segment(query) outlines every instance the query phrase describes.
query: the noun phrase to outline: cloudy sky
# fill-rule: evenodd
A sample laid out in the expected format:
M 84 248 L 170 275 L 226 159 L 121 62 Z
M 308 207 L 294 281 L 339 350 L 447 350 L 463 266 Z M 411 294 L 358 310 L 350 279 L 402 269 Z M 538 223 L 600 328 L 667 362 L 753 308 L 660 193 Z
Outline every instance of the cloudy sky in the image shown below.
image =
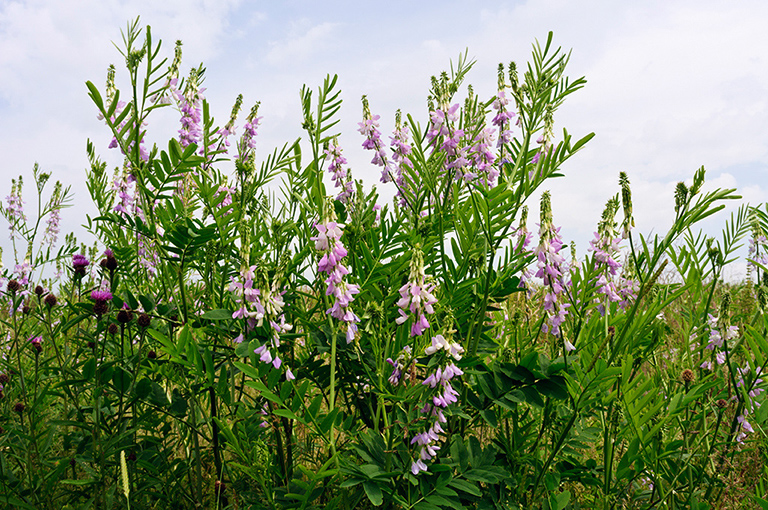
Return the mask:
M 81 0 L 0 1 L 0 198 L 9 194 L 11 177 L 25 175 L 27 209 L 35 206 L 30 172 L 35 162 L 74 190 L 77 207 L 63 212 L 63 227 L 83 237 L 83 214 L 93 210 L 84 183 L 87 138 L 113 166 L 120 157 L 106 148 L 110 138 L 88 97 L 85 82 L 89 79 L 103 89 L 108 64 L 118 65 L 118 86 L 126 84 L 120 56 L 112 42 L 120 44 L 120 30 L 138 15 L 164 43 L 163 54 L 171 57 L 175 39 L 184 41 L 183 75 L 203 61 L 207 69 L 205 94 L 222 125 L 238 92 L 244 94 L 246 111 L 254 101 L 261 101 L 260 155 L 300 135 L 299 89 L 304 82 L 316 89 L 327 73 L 338 74 L 344 102 L 341 118 L 342 144 L 355 176 L 373 185 L 379 177 L 356 129 L 361 113 L 360 96 L 367 93 L 374 113 L 380 114 L 383 134 L 392 130 L 397 107 L 425 122 L 429 77 L 447 68 L 466 49 L 477 62 L 468 78 L 481 97 L 490 97 L 496 91 L 496 65 L 514 60 L 521 64 L 529 60 L 532 43 L 553 31 L 555 44 L 573 51 L 567 73 L 573 77 L 585 76 L 588 83 L 558 110 L 556 122 L 578 138 L 592 131 L 597 136 L 563 168 L 566 177 L 550 182 L 555 220 L 566 239 L 575 239 L 583 255 L 606 199 L 618 191 L 617 174 L 626 170 L 632 183 L 637 225 L 641 233 L 664 232 L 671 222 L 674 185 L 705 165 L 710 186 L 737 188 L 749 204 L 764 203 L 768 181 L 768 3 L 761 0 L 726 2 L 670 0 L 641 2 L 540 0 L 516 1 L 315 1 L 177 0 L 153 1 Z M 158 141 L 174 134 L 178 115 L 169 109 L 148 127 Z M 4 226 L 0 234 L 6 266 L 13 262 Z M 722 213 L 706 226 L 713 234 L 727 218 Z

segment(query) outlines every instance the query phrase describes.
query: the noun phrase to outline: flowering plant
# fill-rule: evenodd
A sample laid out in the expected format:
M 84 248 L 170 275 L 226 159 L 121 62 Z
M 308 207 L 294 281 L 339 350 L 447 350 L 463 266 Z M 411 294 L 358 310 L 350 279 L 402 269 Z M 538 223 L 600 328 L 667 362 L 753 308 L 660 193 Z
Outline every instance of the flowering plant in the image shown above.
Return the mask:
M 365 97 L 359 131 L 389 195 L 366 189 L 347 167 L 335 128 L 341 103 L 336 77 L 328 77 L 316 91 L 304 86 L 300 95 L 305 138 L 263 154 L 256 135 L 270 124 L 256 101 L 241 122 L 242 95 L 219 126 L 204 94 L 202 65 L 181 79 L 181 44 L 167 68 L 159 44 L 136 21 L 126 30 L 124 55 L 132 91 L 122 99 L 110 67 L 104 92 L 87 82 L 98 118 L 109 130 L 102 144 L 123 160 L 111 177 L 90 142 L 87 184 L 99 214 L 86 221 L 100 248 L 78 247 L 69 235 L 57 253 L 59 209 L 68 203 L 68 192 L 58 184 L 32 227 L 25 214 L 21 180 L 13 181 L 3 209 L 14 242 L 15 267 L 3 269 L 0 321 L 0 485 L 0 501 L 10 508 L 113 508 L 125 502 L 138 508 L 449 508 L 704 507 L 729 498 L 723 466 L 745 462 L 748 445 L 763 440 L 766 352 L 765 285 L 746 285 L 737 310 L 719 276 L 746 232 L 753 231 L 752 270 L 761 277 L 768 210 L 743 207 L 731 219 L 720 242 L 692 235 L 694 225 L 737 196 L 733 190 L 704 191 L 704 169 L 677 187 L 674 224 L 665 236 L 634 235 L 629 180 L 621 175 L 622 236 L 617 233 L 618 195 L 610 200 L 587 257 L 580 261 L 555 222 L 550 192 L 542 191 L 537 246 L 526 226 L 527 206 L 591 137 L 554 136 L 555 110 L 586 81 L 565 76 L 569 56 L 551 43 L 536 44 L 526 73 L 513 64 L 499 67 L 497 90 L 480 93 L 462 85 L 473 63 L 463 54 L 450 72 L 433 77 L 424 124 L 396 112 L 389 147 L 381 140 L 386 122 Z M 166 147 L 149 146 L 147 132 L 164 112 L 179 122 Z M 664 282 L 663 269 L 671 263 L 679 279 Z M 43 278 L 48 262 L 58 265 L 56 278 Z M 36 172 L 39 197 L 49 176 Z M 752 498 L 762 504 L 765 495 L 754 488 Z M 745 477 L 740 487 L 758 487 Z

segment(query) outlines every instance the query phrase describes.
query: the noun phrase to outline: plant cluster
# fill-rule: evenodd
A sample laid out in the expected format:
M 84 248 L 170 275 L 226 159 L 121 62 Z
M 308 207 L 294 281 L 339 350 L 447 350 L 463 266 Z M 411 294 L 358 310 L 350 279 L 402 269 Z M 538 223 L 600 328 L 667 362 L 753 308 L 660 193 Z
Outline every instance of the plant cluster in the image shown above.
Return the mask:
M 109 68 L 105 93 L 88 81 L 89 94 L 124 163 L 111 174 L 89 141 L 87 186 L 99 213 L 86 221 L 98 247 L 79 246 L 70 235 L 58 250 L 59 212 L 71 198 L 58 182 L 47 202 L 42 199 L 49 174 L 35 172 L 39 202 L 36 218 L 28 219 L 19 178 L 1 209 L 9 224 L 16 265 L 2 272 L 0 309 L 0 504 L 17 509 L 206 508 L 390 508 L 415 509 L 718 508 L 742 504 L 766 507 L 765 396 L 768 208 L 741 207 L 728 221 L 720 240 L 695 233 L 696 224 L 739 196 L 732 190 L 704 191 L 704 168 L 676 188 L 673 225 L 665 235 L 643 236 L 633 231 L 631 190 L 627 176 L 621 173 L 617 195 L 609 199 L 585 258 L 569 250 L 553 217 L 549 192 L 540 190 L 589 139 L 554 132 L 554 116 L 567 97 L 586 83 L 565 75 L 568 57 L 547 38 L 525 67 L 499 65 L 497 93 L 484 99 L 462 83 L 473 64 L 466 57 L 432 80 L 426 124 L 397 112 L 389 145 L 382 138 L 380 119 L 365 96 L 359 133 L 395 200 L 382 204 L 375 189 L 367 191 L 346 165 L 336 130 L 341 103 L 336 76 L 300 93 L 305 137 L 257 157 L 258 102 L 238 126 L 244 98 L 238 97 L 223 127 L 216 123 L 204 94 L 202 64 L 181 79 L 181 42 L 170 63 L 160 57 L 160 45 L 135 21 L 125 31 L 123 55 L 131 88 L 126 97 L 115 86 L 115 67 Z M 749 263 L 757 284 L 726 285 L 720 275 L 746 236 L 751 236 Z M 165 149 L 144 143 L 154 112 L 174 109 L 180 125 Z M 542 197 L 537 237 L 527 228 L 527 203 Z

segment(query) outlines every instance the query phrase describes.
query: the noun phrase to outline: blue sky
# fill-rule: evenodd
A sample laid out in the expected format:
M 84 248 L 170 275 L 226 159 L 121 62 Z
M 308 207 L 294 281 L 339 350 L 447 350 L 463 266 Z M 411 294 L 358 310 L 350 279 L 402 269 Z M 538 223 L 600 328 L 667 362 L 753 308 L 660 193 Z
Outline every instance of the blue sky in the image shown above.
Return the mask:
M 84 183 L 86 139 L 90 138 L 110 165 L 120 164 L 119 155 L 105 149 L 110 139 L 88 98 L 84 82 L 89 79 L 102 88 L 109 63 L 122 64 L 112 41 L 119 44 L 121 28 L 138 15 L 164 43 L 164 54 L 171 56 L 175 39 L 184 41 L 183 73 L 202 62 L 207 66 L 206 94 L 215 116 L 223 122 L 238 92 L 244 94 L 246 106 L 261 100 L 260 154 L 265 155 L 274 147 L 301 135 L 298 95 L 302 83 L 316 88 L 327 73 L 339 73 L 344 102 L 341 119 L 342 145 L 355 177 L 373 186 L 379 177 L 356 129 L 361 113 L 360 96 L 366 93 L 386 135 L 392 130 L 397 107 L 425 121 L 429 77 L 442 71 L 466 49 L 478 61 L 467 79 L 483 98 L 495 93 L 497 63 L 528 60 L 533 42 L 553 30 L 556 44 L 572 51 L 569 76 L 587 78 L 587 87 L 570 97 L 556 114 L 557 131 L 565 127 L 577 137 L 593 131 L 597 137 L 563 167 L 566 177 L 550 183 L 555 221 L 563 226 L 564 238 L 576 240 L 582 256 L 606 199 L 618 191 L 617 172 L 627 171 L 632 182 L 638 230 L 644 233 L 664 231 L 671 222 L 674 183 L 688 178 L 703 164 L 712 187 L 736 187 L 752 205 L 766 201 L 768 167 L 768 3 L 757 0 L 726 3 L 682 0 L 639 2 L 549 0 L 509 2 L 490 1 L 352 2 L 185 0 L 119 2 L 115 0 L 0 1 L 0 198 L 7 196 L 12 176 L 29 175 L 25 196 L 28 210 L 32 205 L 31 169 L 35 161 L 75 191 L 77 207 L 63 212 L 63 228 L 84 236 L 80 225 L 90 202 Z M 169 109 L 149 125 L 158 142 L 176 132 L 177 114 Z M 5 264 L 12 263 L 5 229 L 0 229 Z M 721 213 L 706 228 L 714 233 L 726 219 Z

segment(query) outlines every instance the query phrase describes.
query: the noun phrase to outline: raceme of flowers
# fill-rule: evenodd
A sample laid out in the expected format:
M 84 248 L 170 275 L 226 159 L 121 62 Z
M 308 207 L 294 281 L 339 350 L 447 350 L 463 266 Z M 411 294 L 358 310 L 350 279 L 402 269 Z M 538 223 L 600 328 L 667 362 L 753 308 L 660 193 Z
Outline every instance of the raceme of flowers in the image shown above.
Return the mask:
M 363 121 L 358 124 L 359 128 L 358 131 L 366 138 L 362 145 L 363 148 L 374 151 L 374 156 L 370 163 L 382 167 L 382 171 L 380 181 L 386 183 L 391 181 L 390 170 L 385 149 L 381 139 L 381 134 L 378 129 L 380 116 L 371 114 L 367 98 L 364 95 L 362 99 L 363 105 Z
M 430 326 L 426 315 L 434 313 L 433 305 L 437 304 L 437 299 L 434 295 L 435 285 L 427 282 L 424 267 L 423 255 L 420 248 L 416 247 L 413 251 L 413 255 L 411 260 L 409 280 L 399 290 L 400 298 L 397 302 L 400 316 L 396 320 L 397 325 L 403 324 L 411 315 L 413 320 L 410 332 L 411 336 L 421 336 Z
M 459 361 L 464 350 L 457 342 L 453 342 L 439 334 L 432 338 L 432 344 L 425 349 L 425 354 L 431 356 L 441 353 L 436 369 L 427 376 L 421 384 L 430 388 L 427 394 L 430 400 L 419 410 L 425 417 L 429 426 L 412 438 L 409 444 L 417 446 L 417 457 L 412 461 L 411 472 L 415 475 L 429 470 L 426 463 L 434 457 L 439 449 L 440 434 L 444 432 L 442 425 L 448 422 L 444 412 L 448 406 L 457 402 L 459 394 L 451 385 L 451 381 L 456 377 L 463 375 L 463 371 L 455 365 L 453 361 Z
M 345 277 L 349 272 L 348 268 L 342 264 L 342 259 L 347 256 L 347 251 L 341 241 L 342 229 L 335 221 L 327 221 L 314 224 L 318 234 L 310 239 L 315 241 L 315 249 L 323 254 L 318 264 L 318 272 L 326 273 L 326 295 L 332 297 L 333 301 L 332 306 L 325 312 L 336 319 L 346 323 L 346 338 L 348 343 L 354 340 L 357 329 L 357 325 L 360 319 L 352 310 L 350 306 L 354 299 L 354 295 L 359 293 L 359 286 L 345 281 Z
M 563 247 L 563 242 L 559 232 L 561 228 L 555 228 L 552 219 L 550 193 L 546 191 L 542 194 L 541 203 L 541 220 L 539 232 L 540 242 L 533 252 L 537 259 L 537 271 L 535 276 L 542 279 L 545 288 L 544 309 L 547 315 L 547 321 L 541 326 L 544 332 L 550 332 L 556 336 L 560 334 L 560 327 L 568 313 L 569 303 L 560 300 L 566 289 L 565 271 L 566 263 L 564 258 L 560 253 Z M 573 350 L 574 346 L 567 339 L 565 344 L 566 350 Z
M 284 364 L 279 355 L 279 349 L 281 344 L 280 335 L 291 330 L 293 326 L 285 322 L 283 293 L 279 292 L 267 284 L 264 277 L 259 279 L 263 281 L 261 288 L 255 284 L 258 267 L 254 265 L 243 269 L 240 273 L 240 282 L 231 277 L 229 289 L 239 307 L 231 316 L 235 319 L 244 319 L 246 323 L 246 332 L 262 326 L 266 319 L 271 329 L 270 340 L 254 350 L 261 362 L 271 364 L 276 369 L 284 368 L 287 381 L 295 378 L 290 368 Z M 244 332 L 235 339 L 236 344 L 244 341 Z

